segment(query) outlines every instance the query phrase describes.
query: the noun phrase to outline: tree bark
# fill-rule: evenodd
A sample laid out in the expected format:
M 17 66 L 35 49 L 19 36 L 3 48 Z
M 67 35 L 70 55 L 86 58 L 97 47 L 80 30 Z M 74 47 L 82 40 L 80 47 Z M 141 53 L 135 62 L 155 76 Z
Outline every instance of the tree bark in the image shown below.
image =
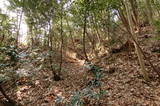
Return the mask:
M 63 61 L 63 47 L 64 43 L 63 32 L 63 2 L 61 2 L 61 16 L 60 14 L 61 21 L 60 25 L 61 29 L 60 33 L 61 37 L 61 49 L 60 54 L 61 52 L 60 61 L 60 65 L 58 73 L 59 77 L 61 74 L 62 67 Z
M 141 68 L 140 74 L 141 72 L 143 76 L 146 81 L 149 81 L 150 80 L 147 72 L 145 66 L 144 61 L 142 55 L 142 53 L 139 48 L 137 44 L 138 43 L 136 43 L 134 42 L 135 47 L 138 58 Z M 129 7 L 129 4 L 127 0 L 124 1 L 124 2 L 126 9 L 128 21 L 130 29 L 131 35 L 132 37 L 133 35 L 133 37 L 136 41 L 137 42 L 137 38 L 138 40 L 137 35 L 134 31 L 134 27 L 133 22 L 131 19 L 132 19 L 131 16 L 131 11 Z
M 88 13 L 87 15 L 88 10 L 88 6 L 89 0 L 85 0 L 85 6 L 84 15 L 84 19 L 83 32 L 83 51 L 85 56 L 85 60 L 88 61 L 89 61 L 86 51 L 86 41 L 85 43 L 87 29 L 87 19 Z
M 153 21 L 153 14 L 152 9 L 151 0 L 146 0 L 146 9 L 149 20 L 150 25 L 152 25 Z

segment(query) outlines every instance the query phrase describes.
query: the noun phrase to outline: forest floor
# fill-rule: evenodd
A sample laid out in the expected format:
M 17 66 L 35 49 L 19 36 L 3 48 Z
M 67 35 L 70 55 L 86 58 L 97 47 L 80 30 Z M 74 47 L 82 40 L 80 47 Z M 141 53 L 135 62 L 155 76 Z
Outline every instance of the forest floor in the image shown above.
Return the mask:
M 47 58 L 45 58 L 47 51 L 42 51 L 38 49 L 32 50 L 27 49 L 20 52 L 20 59 L 21 63 L 17 72 L 20 78 L 15 82 L 11 81 L 4 84 L 4 88 L 6 89 L 8 95 L 19 103 L 20 103 L 24 106 L 66 106 L 66 102 L 70 101 L 71 96 L 73 96 L 75 91 L 79 91 L 84 89 L 88 81 L 92 79 L 92 75 L 85 69 L 83 64 L 83 60 L 74 59 L 67 57 L 64 58 L 63 63 L 63 67 L 62 72 L 63 80 L 57 81 L 53 81 L 52 76 L 52 72 L 47 67 Z M 94 105 L 101 106 L 160 106 L 160 83 L 157 75 L 149 65 L 147 60 L 145 60 L 146 65 L 151 81 L 147 83 L 143 78 L 139 71 L 140 67 L 137 60 L 138 60 L 137 56 L 134 51 L 130 51 L 129 55 L 127 51 L 121 51 L 123 52 L 112 54 L 109 59 L 105 57 L 98 59 L 97 65 L 103 67 L 103 76 L 101 80 L 102 84 L 100 87 L 94 87 L 94 91 L 102 90 L 107 92 L 98 100 L 94 100 L 89 104 L 85 103 L 86 106 L 96 106 Z M 152 52 L 153 47 L 155 47 L 155 42 L 154 42 L 148 38 L 143 38 L 144 44 L 141 44 L 142 48 L 147 56 L 158 70 L 158 66 L 160 66 L 160 52 Z M 57 69 L 59 63 L 56 62 L 57 61 L 55 56 L 55 62 L 54 68 Z M 61 104 L 56 102 L 61 101 Z M 10 86 L 14 84 L 15 86 Z

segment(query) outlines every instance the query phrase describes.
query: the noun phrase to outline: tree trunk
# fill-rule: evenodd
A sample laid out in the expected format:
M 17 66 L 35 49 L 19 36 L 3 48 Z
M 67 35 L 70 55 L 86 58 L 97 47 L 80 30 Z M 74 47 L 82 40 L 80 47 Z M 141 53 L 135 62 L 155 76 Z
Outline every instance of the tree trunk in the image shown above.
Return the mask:
M 153 21 L 153 15 L 152 12 L 153 14 L 152 9 L 151 5 L 152 7 L 151 3 L 152 5 L 151 0 L 145 0 L 146 2 L 146 9 L 149 20 L 150 25 L 152 25 Z
M 19 39 L 19 34 L 22 20 L 23 14 L 23 10 L 21 10 L 20 17 L 19 19 L 18 15 L 18 11 L 17 14 L 17 29 L 16 42 L 16 47 L 18 47 Z
M 85 43 L 87 29 L 87 18 L 88 6 L 89 0 L 85 0 L 85 5 L 84 16 L 84 20 L 83 33 L 83 50 L 85 57 L 86 61 L 89 61 L 86 51 L 86 43 L 85 45 L 86 41 Z
M 58 73 L 59 77 L 61 74 L 63 61 L 63 47 L 64 43 L 63 32 L 63 2 L 61 2 L 61 16 L 60 14 L 61 21 L 60 25 L 61 29 L 60 33 L 61 37 L 61 47 L 60 54 L 61 52 L 60 60 L 60 64 Z
M 135 47 L 138 58 L 141 68 L 140 74 L 141 72 L 143 76 L 146 81 L 149 81 L 149 77 L 145 67 L 144 61 L 142 55 L 142 53 L 139 48 L 137 44 L 137 43 L 136 43 L 134 42 Z M 136 41 L 137 42 L 137 38 L 138 40 L 137 36 L 138 32 L 137 35 L 134 31 L 134 27 L 133 22 L 131 19 L 132 19 L 131 16 L 131 11 L 129 7 L 129 4 L 127 0 L 124 1 L 124 2 L 126 9 L 128 21 L 130 29 L 131 35 L 132 37 L 133 35 L 133 37 Z

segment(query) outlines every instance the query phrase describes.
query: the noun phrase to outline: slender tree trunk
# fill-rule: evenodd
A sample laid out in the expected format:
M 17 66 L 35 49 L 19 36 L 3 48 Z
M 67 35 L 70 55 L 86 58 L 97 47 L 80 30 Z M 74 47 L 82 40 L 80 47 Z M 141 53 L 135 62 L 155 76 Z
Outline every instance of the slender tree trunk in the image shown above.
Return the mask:
M 2 44 L 5 39 L 5 34 L 3 34 L 2 36 L 1 43 L 2 41 Z
M 72 30 L 70 26 L 67 18 L 66 19 L 67 25 L 69 29 L 69 34 L 71 38 L 71 41 L 73 45 L 74 51 L 76 49 L 73 37 L 72 32 Z
M 149 77 L 145 67 L 144 61 L 142 55 L 142 53 L 139 48 L 137 44 L 134 42 L 135 47 L 138 58 L 141 68 L 140 74 L 141 72 L 143 76 L 146 81 L 149 81 Z M 125 0 L 124 4 L 125 4 L 127 15 L 129 25 L 131 34 L 132 37 L 133 35 L 133 37 L 136 41 L 137 43 L 137 35 L 134 31 L 134 27 L 133 22 L 131 16 L 131 12 L 129 6 L 129 4 L 127 0 Z
M 64 43 L 63 32 L 63 2 L 61 2 L 61 16 L 60 14 L 61 21 L 60 25 L 61 29 L 60 33 L 61 37 L 61 49 L 60 54 L 61 52 L 60 60 L 60 64 L 58 73 L 60 77 L 62 68 L 63 60 L 63 47 Z
M 19 39 L 19 33 L 21 25 L 23 14 L 23 10 L 21 10 L 20 17 L 19 19 L 18 15 L 18 11 L 17 14 L 17 30 L 16 43 L 16 47 L 18 47 Z
M 84 20 L 83 33 L 83 50 L 85 57 L 86 61 L 89 61 L 86 51 L 86 41 L 85 43 L 87 29 L 87 18 L 88 6 L 89 0 L 85 0 L 85 5 L 84 16 Z
M 93 17 L 93 25 L 95 30 L 97 34 L 96 33 L 98 40 L 99 45 L 101 43 L 101 39 L 99 31 L 98 24 L 96 21 L 96 14 L 94 12 Z
M 49 40 L 48 38 L 49 42 L 48 40 L 49 43 L 49 47 L 52 52 L 53 47 L 53 43 L 52 34 L 53 36 L 52 30 L 52 26 L 50 21 L 49 23 Z
M 52 41 L 53 43 L 52 39 L 53 41 L 52 36 L 52 28 L 53 24 L 52 26 L 50 22 L 49 23 L 49 29 L 48 42 L 49 42 L 48 46 L 50 51 L 50 56 L 49 54 L 50 58 L 49 56 L 50 60 L 49 58 L 50 62 L 50 66 L 52 71 L 53 77 L 54 80 L 57 81 L 61 80 L 61 78 L 59 74 L 57 74 L 53 66 L 53 53 L 52 55 L 53 49 L 53 45 Z
M 31 27 L 30 30 L 31 43 L 31 47 L 33 47 L 34 43 L 33 32 L 33 27 Z
M 136 26 L 139 24 L 138 21 L 139 23 L 138 18 L 138 10 L 137 12 L 138 5 L 137 0 L 129 0 L 129 1 L 131 5 L 132 11 L 133 11 L 132 18 L 134 25 Z
M 150 25 L 152 25 L 153 21 L 153 16 L 152 5 L 151 0 L 145 0 L 146 2 L 146 7 L 147 13 L 149 20 Z

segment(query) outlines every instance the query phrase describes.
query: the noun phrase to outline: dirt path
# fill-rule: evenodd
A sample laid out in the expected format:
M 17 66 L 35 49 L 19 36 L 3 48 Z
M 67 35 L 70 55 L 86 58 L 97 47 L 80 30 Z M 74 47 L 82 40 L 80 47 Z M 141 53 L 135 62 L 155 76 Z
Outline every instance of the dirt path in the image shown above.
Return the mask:
M 42 68 L 42 64 L 48 62 L 44 62 L 44 56 L 37 52 L 33 53 L 29 52 L 22 52 L 20 55 L 22 63 L 18 70 L 17 69 L 17 74 L 19 74 L 20 78 L 17 82 L 17 87 L 13 88 L 12 91 L 14 93 L 16 101 L 20 103 L 25 106 L 56 106 L 55 102 L 59 101 L 68 102 L 75 91 L 78 91 L 84 88 L 85 85 L 89 80 L 91 76 L 83 67 L 83 61 L 78 61 L 74 59 L 69 58 L 65 58 L 63 62 L 63 68 L 62 72 L 65 79 L 57 82 L 52 80 L 52 71 L 46 68 Z M 160 85 L 157 79 L 156 75 L 152 77 L 152 82 L 149 84 L 144 81 L 138 70 L 141 69 L 140 68 L 136 60 L 136 56 L 134 53 L 129 61 L 125 53 L 120 53 L 114 55 L 110 60 L 106 60 L 106 63 L 103 58 L 103 62 L 99 61 L 99 64 L 105 64 L 104 67 L 106 69 L 103 73 L 102 84 L 101 89 L 107 91 L 107 94 L 101 99 L 100 103 L 103 104 L 100 106 L 130 106 L 134 105 L 143 106 L 160 106 Z M 55 63 L 55 68 L 56 70 L 57 63 Z M 115 70 L 110 71 L 111 67 Z M 94 89 L 99 89 L 98 87 Z M 67 106 L 63 104 L 62 106 Z M 44 54 L 46 55 L 46 51 Z
M 37 65 L 43 59 L 38 53 L 35 53 L 35 58 L 31 57 L 31 52 L 27 53 L 26 51 L 20 53 L 20 61 L 22 62 L 21 65 L 16 72 L 20 77 L 20 79 L 18 83 L 16 92 L 15 93 L 17 101 L 18 102 L 26 106 L 26 104 L 28 104 L 27 106 L 32 106 L 30 105 L 39 106 L 54 106 L 55 101 L 61 98 L 65 99 L 70 97 L 70 94 L 71 96 L 73 92 L 70 91 L 75 91 L 75 89 L 79 89 L 83 84 L 83 81 L 79 79 L 81 79 L 83 75 L 83 68 L 80 63 L 74 60 L 68 60 L 63 63 L 63 67 L 64 67 L 62 71 L 65 71 L 63 73 L 64 80 L 56 82 L 52 80 L 52 73 L 50 70 L 41 68 L 41 64 L 39 65 Z

